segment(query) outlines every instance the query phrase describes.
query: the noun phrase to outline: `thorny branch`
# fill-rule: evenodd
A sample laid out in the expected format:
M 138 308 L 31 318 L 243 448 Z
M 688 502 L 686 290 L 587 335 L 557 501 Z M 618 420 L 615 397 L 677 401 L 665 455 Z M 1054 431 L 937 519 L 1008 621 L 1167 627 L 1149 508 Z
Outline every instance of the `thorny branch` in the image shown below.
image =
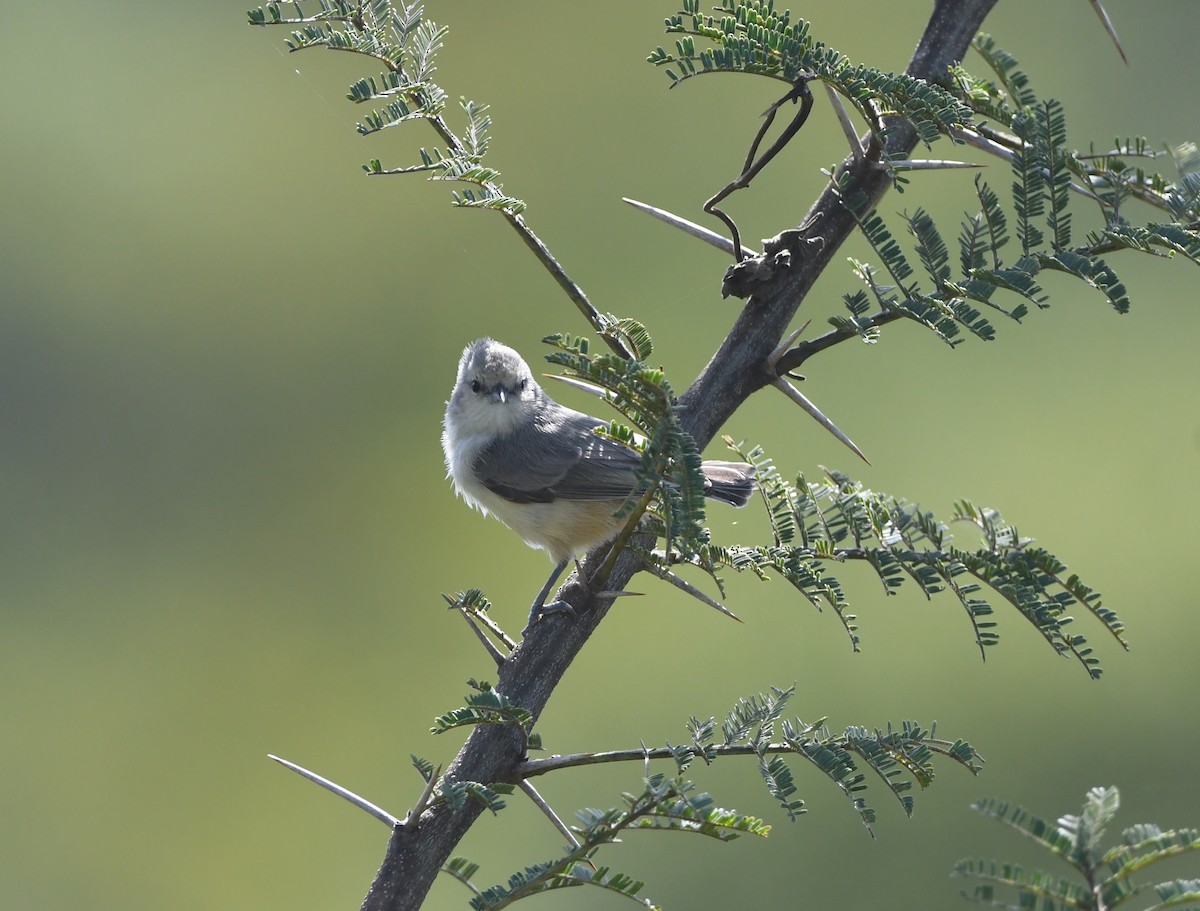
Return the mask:
M 827 189 L 800 222 L 804 229 L 783 233 L 774 243 L 776 259 L 783 249 L 791 254 L 786 267 L 760 269 L 760 280 L 743 288 L 750 296 L 721 346 L 681 400 L 681 423 L 702 449 L 750 394 L 776 379 L 766 364 L 809 290 L 856 224 L 834 193 Z M 443 802 L 426 810 L 416 824 L 394 828 L 381 866 L 362 905 L 363 911 L 412 911 L 419 908 L 442 865 L 483 809 L 476 802 L 456 811 Z M 560 594 L 576 612 L 537 624 L 499 670 L 497 689 L 537 717 L 580 650 L 606 614 L 610 601 L 594 598 L 574 575 Z M 933 13 L 907 70 L 908 74 L 931 81 L 941 81 L 949 65 L 960 60 L 996 0 L 936 0 Z M 445 774 L 448 780 L 517 783 L 523 758 L 519 733 L 499 724 L 476 727 Z M 852 155 L 841 166 L 854 192 L 862 192 L 873 205 L 886 193 L 890 179 L 867 159 L 856 161 Z M 889 131 L 886 153 L 907 155 L 917 144 L 916 134 L 901 124 Z M 626 585 L 641 562 L 628 552 L 619 559 L 605 586 L 615 590 Z M 604 548 L 588 556 L 585 568 L 604 558 Z M 834 340 L 823 337 L 806 344 L 830 346 Z M 806 242 L 816 236 L 824 239 L 819 245 Z

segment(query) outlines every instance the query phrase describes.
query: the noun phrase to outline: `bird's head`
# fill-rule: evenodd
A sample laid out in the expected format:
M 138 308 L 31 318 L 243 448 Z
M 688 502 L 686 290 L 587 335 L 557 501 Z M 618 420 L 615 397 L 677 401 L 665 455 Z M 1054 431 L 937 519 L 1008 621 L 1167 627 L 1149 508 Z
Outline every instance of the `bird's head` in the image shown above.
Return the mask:
M 475 434 L 505 434 L 532 420 L 544 395 L 527 364 L 515 350 L 489 338 L 482 338 L 468 345 L 460 359 L 456 381 L 447 412 L 447 419 L 457 424 L 460 430 Z

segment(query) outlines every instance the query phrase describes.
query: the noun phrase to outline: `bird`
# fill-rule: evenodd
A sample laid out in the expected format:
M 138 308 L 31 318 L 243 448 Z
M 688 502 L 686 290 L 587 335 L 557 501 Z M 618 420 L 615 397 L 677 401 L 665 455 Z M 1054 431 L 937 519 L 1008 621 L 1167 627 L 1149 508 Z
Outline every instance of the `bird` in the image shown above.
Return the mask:
M 556 565 L 531 606 L 526 633 L 542 615 L 570 607 L 562 601 L 545 604 L 552 587 L 574 557 L 615 536 L 626 521 L 614 516 L 637 485 L 642 461 L 639 452 L 596 433 L 610 422 L 560 405 L 541 388 L 524 359 L 512 348 L 485 336 L 466 346 L 459 361 L 456 378 L 446 409 L 442 441 L 447 471 L 457 494 L 471 506 L 505 524 L 533 548 L 545 551 Z M 742 462 L 703 461 L 704 496 L 739 508 L 748 502 L 756 487 L 754 466 Z

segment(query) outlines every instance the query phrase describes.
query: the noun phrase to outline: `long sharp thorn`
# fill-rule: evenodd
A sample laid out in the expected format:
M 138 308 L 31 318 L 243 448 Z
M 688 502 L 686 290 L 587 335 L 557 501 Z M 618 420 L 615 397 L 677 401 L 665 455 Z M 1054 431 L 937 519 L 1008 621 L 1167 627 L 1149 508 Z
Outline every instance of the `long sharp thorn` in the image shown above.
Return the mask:
M 783 378 L 776 378 L 772 384 L 795 402 L 807 413 L 869 465 L 871 464 L 869 460 L 858 446 L 830 419 L 811 401 Z
M 648 561 L 643 561 L 643 567 L 653 574 L 699 600 L 703 603 L 738 622 L 742 622 L 738 616 L 697 588 L 676 575 Z
M 982 168 L 987 166 L 983 164 L 953 160 L 895 159 L 886 162 L 880 161 L 873 164 L 876 169 L 881 170 L 897 167 L 913 170 L 924 170 L 970 168 Z
M 1100 0 L 1090 0 L 1092 7 L 1100 18 L 1106 30 L 1124 62 L 1128 67 L 1129 61 L 1118 37 L 1114 27 Z
M 780 358 L 789 350 L 794 343 L 807 328 L 811 322 L 811 318 L 789 335 L 768 355 L 767 360 L 768 367 L 772 374 L 776 374 L 776 366 Z
M 582 846 L 575 834 L 571 831 L 530 782 L 526 778 L 518 781 L 518 786 L 547 817 L 555 827 L 568 841 L 576 850 Z M 595 870 L 595 866 L 589 861 L 585 861 Z
M 505 657 L 494 644 L 486 636 L 476 623 L 474 619 L 465 608 L 460 607 L 459 611 L 486 650 L 496 663 L 497 667 L 502 667 L 506 660 Z
M 853 123 L 838 93 L 827 83 L 823 83 L 829 97 L 838 120 L 849 143 L 855 161 L 861 161 L 865 156 L 865 150 L 858 136 Z
M 1014 156 L 1013 150 L 991 139 L 971 130 L 956 129 L 951 132 L 952 137 L 981 149 L 1005 160 L 1011 162 Z M 1098 196 L 1092 191 L 1072 181 L 1068 186 L 1071 190 L 1093 200 L 1099 200 Z
M 417 802 L 400 824 L 407 828 L 415 826 L 428 805 L 441 772 L 441 765 L 435 768 L 427 781 Z
M 492 621 L 485 615 L 470 611 L 462 604 L 443 593 L 442 596 L 451 609 L 459 611 L 482 644 L 500 667 L 507 659 L 492 642 L 488 639 L 480 628 L 481 623 L 508 648 L 510 652 L 515 649 L 515 643 Z
M 401 822 L 396 817 L 362 797 L 312 771 L 273 754 L 268 754 L 268 758 L 295 772 L 301 776 L 324 788 L 384 823 L 394 829 Z
M 624 202 L 697 238 L 729 255 L 733 255 L 735 251 L 735 245 L 730 239 L 668 211 L 630 198 L 623 198 Z M 743 245 L 742 250 L 747 256 L 756 256 L 756 253 Z
M 599 398 L 607 400 L 609 397 L 609 392 L 601 387 L 576 378 L 558 374 L 543 374 L 544 377 L 557 380 L 581 390 Z

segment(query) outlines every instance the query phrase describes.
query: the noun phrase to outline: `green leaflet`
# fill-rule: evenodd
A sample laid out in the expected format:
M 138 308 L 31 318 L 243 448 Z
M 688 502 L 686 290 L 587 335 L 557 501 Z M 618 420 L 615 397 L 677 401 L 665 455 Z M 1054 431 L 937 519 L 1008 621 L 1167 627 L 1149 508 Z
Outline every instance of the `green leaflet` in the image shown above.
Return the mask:
M 786 481 L 760 447 L 732 446 L 740 457 L 756 466 L 759 488 L 775 539 L 774 545 L 722 546 L 707 544 L 686 560 L 714 575 L 723 568 L 752 573 L 762 579 L 778 574 L 815 606 L 833 608 L 856 651 L 860 648 L 857 620 L 831 568 L 857 561 L 870 566 L 888 594 L 910 582 L 928 598 L 948 592 L 959 602 L 981 654 L 999 641 L 991 598 L 1007 604 L 1032 625 L 1056 652 L 1078 661 L 1091 677 L 1101 676 L 1099 661 L 1083 635 L 1072 631 L 1070 610 L 1077 608 L 1089 614 L 1125 648 L 1123 621 L 1052 553 L 1021 536 L 993 509 L 980 508 L 965 500 L 956 504 L 950 520 L 975 526 L 981 538 L 980 546 L 972 549 L 951 545 L 945 522 L 905 501 L 867 488 L 844 474 L 830 471 L 823 481 L 810 482 L 802 476 L 793 484 Z
M 659 46 L 648 57 L 648 62 L 665 69 L 674 86 L 701 73 L 738 72 L 765 76 L 793 84 L 801 77 L 822 80 L 852 103 L 867 122 L 881 127 L 880 114 L 895 114 L 909 122 L 927 145 L 953 128 L 970 122 L 970 110 L 945 89 L 904 74 L 891 73 L 852 62 L 842 54 L 812 37 L 808 22 L 792 18 L 790 12 L 777 10 L 773 0 L 748 0 L 715 7 L 715 15 L 701 15 L 699 0 L 686 0 L 683 13 L 666 18 L 666 32 L 680 35 L 673 54 Z M 707 43 L 698 47 L 697 38 Z
M 1145 882 L 1143 872 L 1158 862 L 1200 850 L 1200 833 L 1195 829 L 1163 830 L 1153 824 L 1139 824 L 1123 830 L 1120 844 L 1105 850 L 1102 842 L 1106 830 L 1120 808 L 1119 791 L 1114 787 L 1089 789 L 1080 815 L 1066 814 L 1051 822 L 1020 807 L 991 798 L 976 802 L 972 809 L 1007 826 L 1055 856 L 1055 864 L 1065 862 L 1079 878 L 1073 879 L 1036 870 L 1028 871 L 1010 862 L 969 858 L 958 861 L 952 874 L 978 881 L 972 893 L 963 896 L 993 904 L 1009 904 L 1006 893 L 1014 893 L 1019 907 L 1036 907 L 1056 911 L 1093 911 L 1100 908 L 1114 908 L 1150 887 L 1158 895 L 1159 906 L 1195 906 L 1200 900 L 1200 879 L 1177 879 L 1156 883 Z
M 493 209 L 515 218 L 527 208 L 524 202 L 503 192 L 498 170 L 481 164 L 488 150 L 491 121 L 486 105 L 460 97 L 459 105 L 466 121 L 461 136 L 454 134 L 444 117 L 448 96 L 432 79 L 448 30 L 425 18 L 422 4 L 376 0 L 363 4 L 336 0 L 316 0 L 310 4 L 286 3 L 293 16 L 284 16 L 282 3 L 270 3 L 247 13 L 251 25 L 298 25 L 285 42 L 291 52 L 320 48 L 357 54 L 387 68 L 377 76 L 364 76 L 351 83 L 346 96 L 353 103 L 379 102 L 382 106 L 367 113 L 355 128 L 360 135 L 369 136 L 414 121 L 428 121 L 445 144 L 444 149 L 420 150 L 421 164 L 386 169 L 379 159 L 372 159 L 362 166 L 368 176 L 425 172 L 430 180 L 448 180 L 469 184 L 471 188 L 451 194 L 457 207 Z M 305 14 L 305 5 L 318 11 Z

